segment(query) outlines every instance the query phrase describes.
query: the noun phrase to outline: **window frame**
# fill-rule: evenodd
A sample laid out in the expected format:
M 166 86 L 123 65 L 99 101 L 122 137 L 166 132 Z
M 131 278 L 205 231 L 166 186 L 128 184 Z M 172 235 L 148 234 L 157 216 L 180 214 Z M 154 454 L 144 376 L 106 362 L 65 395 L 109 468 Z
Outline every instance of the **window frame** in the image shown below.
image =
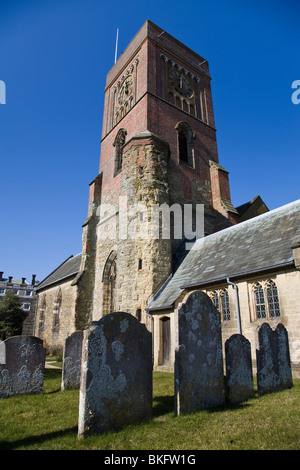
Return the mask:
M 270 321 L 278 319 L 282 317 L 282 312 L 280 304 L 278 286 L 273 279 L 262 280 L 251 283 L 252 297 L 252 304 L 253 306 L 252 311 L 253 317 L 252 321 L 260 321 L 258 322 Z M 257 305 L 256 291 L 259 285 L 260 291 L 260 297 L 263 298 L 263 304 L 261 303 L 260 305 L 264 305 L 265 311 L 265 315 L 263 316 L 258 315 Z M 270 301 L 270 290 L 272 286 L 272 299 L 274 304 L 273 308 Z M 272 314 L 274 310 L 275 314 Z

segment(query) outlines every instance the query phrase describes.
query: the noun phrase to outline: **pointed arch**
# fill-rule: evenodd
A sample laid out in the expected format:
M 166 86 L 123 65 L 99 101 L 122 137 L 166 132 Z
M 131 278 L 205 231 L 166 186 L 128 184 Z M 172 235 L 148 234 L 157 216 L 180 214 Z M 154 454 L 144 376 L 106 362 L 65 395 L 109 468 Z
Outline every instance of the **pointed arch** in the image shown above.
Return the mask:
M 113 143 L 114 148 L 115 146 L 114 165 L 114 176 L 115 176 L 122 170 L 123 156 L 123 147 L 125 143 L 127 133 L 126 129 L 122 128 L 120 128 Z
M 115 310 L 115 292 L 117 271 L 117 267 L 116 263 L 117 257 L 117 253 L 113 250 L 108 257 L 105 264 L 103 271 L 102 279 L 103 285 L 103 315 L 111 313 Z
M 195 134 L 187 123 L 182 121 L 177 123 L 175 127 L 177 134 L 178 151 L 179 163 L 182 163 L 194 168 L 194 144 Z
M 53 318 L 53 328 L 54 330 L 58 330 L 61 316 L 62 300 L 62 292 L 61 287 L 59 287 L 57 292 L 56 299 L 54 303 Z

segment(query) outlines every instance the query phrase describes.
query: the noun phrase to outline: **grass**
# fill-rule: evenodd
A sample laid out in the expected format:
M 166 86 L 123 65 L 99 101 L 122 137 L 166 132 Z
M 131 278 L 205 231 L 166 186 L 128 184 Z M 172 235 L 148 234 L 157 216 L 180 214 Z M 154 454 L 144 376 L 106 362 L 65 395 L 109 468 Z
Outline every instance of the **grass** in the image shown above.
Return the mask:
M 151 421 L 137 425 L 131 425 L 118 432 L 113 432 L 78 440 L 77 434 L 79 390 L 60 391 L 61 370 L 45 369 L 44 393 L 40 395 L 31 395 L 0 400 L 0 450 L 141 450 L 254 450 L 300 450 L 300 379 L 294 380 L 294 386 L 290 389 L 251 399 L 239 405 L 231 406 L 227 405 L 217 409 L 203 411 L 174 418 L 173 374 L 153 372 L 153 417 Z

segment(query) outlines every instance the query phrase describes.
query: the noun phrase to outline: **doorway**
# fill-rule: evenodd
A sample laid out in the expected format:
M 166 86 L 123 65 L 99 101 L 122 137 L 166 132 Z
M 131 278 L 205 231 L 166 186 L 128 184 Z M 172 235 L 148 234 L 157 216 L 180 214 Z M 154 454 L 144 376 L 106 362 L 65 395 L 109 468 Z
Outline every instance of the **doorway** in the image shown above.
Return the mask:
M 161 352 L 162 350 L 161 358 L 162 362 L 160 364 L 165 365 L 169 364 L 170 360 L 170 349 L 171 345 L 170 328 L 170 318 L 164 316 L 161 320 Z

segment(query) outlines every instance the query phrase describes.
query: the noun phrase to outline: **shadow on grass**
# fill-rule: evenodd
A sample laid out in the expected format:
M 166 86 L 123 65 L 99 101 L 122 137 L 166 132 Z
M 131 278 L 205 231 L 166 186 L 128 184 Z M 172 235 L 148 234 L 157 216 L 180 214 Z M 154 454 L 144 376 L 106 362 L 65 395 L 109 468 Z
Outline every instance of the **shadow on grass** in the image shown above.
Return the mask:
M 61 438 L 68 434 L 73 433 L 77 435 L 78 427 L 74 425 L 74 427 L 59 431 L 34 436 L 30 436 L 26 438 L 20 439 L 13 441 L 0 441 L 0 450 L 16 450 L 21 447 L 25 447 L 33 445 L 42 444 L 43 442 L 57 438 Z
M 155 396 L 154 400 L 153 401 L 153 405 L 152 409 L 153 417 L 157 417 L 163 415 L 163 414 L 167 414 L 174 411 L 174 395 L 165 395 L 163 396 Z

